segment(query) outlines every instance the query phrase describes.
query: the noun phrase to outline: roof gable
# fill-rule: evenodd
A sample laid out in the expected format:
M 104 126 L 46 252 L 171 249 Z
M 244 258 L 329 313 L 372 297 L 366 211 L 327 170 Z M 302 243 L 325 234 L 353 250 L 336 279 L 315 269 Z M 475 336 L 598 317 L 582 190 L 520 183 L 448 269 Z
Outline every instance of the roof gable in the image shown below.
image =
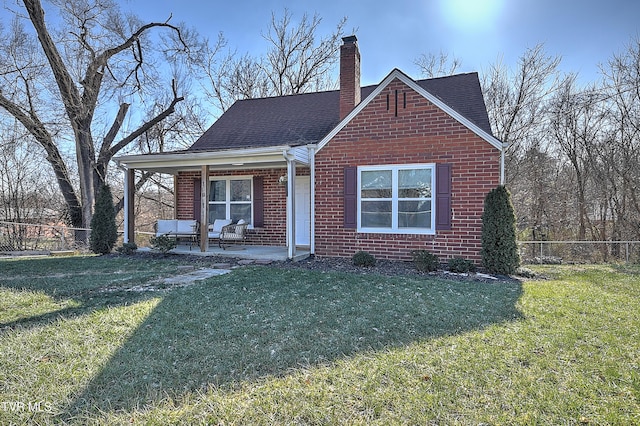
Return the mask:
M 433 81 L 469 75 L 465 74 L 438 79 L 424 80 L 416 82 L 398 69 L 394 69 L 365 99 L 318 143 L 318 150 L 322 149 L 325 145 L 357 115 L 378 95 L 395 79 L 398 79 L 466 127 L 496 148 L 502 151 L 502 143 L 491 134 L 488 118 L 481 92 L 479 99 L 483 102 L 480 109 L 476 96 L 476 104 L 468 107 L 464 107 L 465 100 L 472 102 L 465 90 L 453 90 L 451 100 L 447 97 L 447 101 L 471 116 L 466 116 L 424 87 L 438 87 L 440 96 L 447 96 L 445 88 L 448 84 L 441 87 L 430 85 Z M 476 82 L 478 75 L 474 73 Z

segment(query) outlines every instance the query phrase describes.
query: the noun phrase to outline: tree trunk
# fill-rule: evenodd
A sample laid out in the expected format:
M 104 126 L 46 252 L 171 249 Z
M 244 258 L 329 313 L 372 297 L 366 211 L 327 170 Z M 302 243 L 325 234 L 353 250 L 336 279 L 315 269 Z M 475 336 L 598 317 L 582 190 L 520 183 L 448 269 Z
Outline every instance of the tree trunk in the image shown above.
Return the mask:
M 54 80 L 74 137 L 78 170 L 79 193 L 74 189 L 75 181 L 71 179 L 64 161 L 54 140 L 55 131 L 50 131 L 38 117 L 38 98 L 31 96 L 31 90 L 40 86 L 23 76 L 26 95 L 25 105 L 19 105 L 13 100 L 4 96 L 0 89 L 0 106 L 20 121 L 47 153 L 47 159 L 53 169 L 68 210 L 69 221 L 75 228 L 90 228 L 96 194 L 105 182 L 109 162 L 114 155 L 165 118 L 174 112 L 176 104 L 185 99 L 178 96 L 175 80 L 172 85 L 174 98 L 165 110 L 116 143 L 114 139 L 119 132 L 129 108 L 128 104 L 122 104 L 112 127 L 103 140 L 97 157 L 92 132 L 92 124 L 102 87 L 103 77 L 109 69 L 109 61 L 115 56 L 132 48 L 138 51 L 132 56 L 135 64 L 123 83 L 130 77 L 136 81 L 135 91 L 140 89 L 137 74 L 143 63 L 142 47 L 140 41 L 143 34 L 153 28 L 165 28 L 175 33 L 180 45 L 186 50 L 188 46 L 179 28 L 166 22 L 149 23 L 141 26 L 120 44 L 101 51 L 96 51 L 86 37 L 88 33 L 68 31 L 77 38 L 88 57 L 84 76 L 77 80 L 78 70 L 72 73 L 64 59 L 68 48 L 76 48 L 75 44 L 66 44 L 54 41 L 45 22 L 45 13 L 40 0 L 22 0 L 52 74 Z M 42 86 L 52 87 L 51 82 L 45 81 Z M 23 75 L 19 65 L 16 72 Z M 80 51 L 77 58 L 83 58 Z

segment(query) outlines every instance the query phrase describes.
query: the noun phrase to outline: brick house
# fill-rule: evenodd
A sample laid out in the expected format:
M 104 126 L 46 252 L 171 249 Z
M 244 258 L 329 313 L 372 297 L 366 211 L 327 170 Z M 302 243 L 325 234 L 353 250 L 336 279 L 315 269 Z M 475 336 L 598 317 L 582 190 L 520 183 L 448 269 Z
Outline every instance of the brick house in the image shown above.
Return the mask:
M 195 219 L 206 226 L 218 218 L 235 220 L 244 219 L 250 223 L 247 244 L 285 246 L 291 259 L 296 257 L 296 247 L 304 247 L 317 256 L 350 256 L 363 249 L 379 258 L 409 259 L 411 250 L 426 249 L 445 259 L 458 255 L 480 262 L 481 218 L 485 194 L 502 182 L 504 173 L 503 144 L 492 135 L 477 73 L 415 81 L 396 68 L 376 86 L 360 87 L 360 57 L 356 36 L 343 38 L 340 56 L 340 90 L 238 101 L 230 108 L 187 150 L 169 153 L 125 156 L 116 159 L 127 171 L 126 186 L 132 189 L 134 170 L 139 169 L 173 174 L 176 194 L 175 219 Z M 127 241 L 133 234 L 132 193 L 129 188 L 125 216 Z M 201 251 L 208 250 L 207 226 L 201 227 Z

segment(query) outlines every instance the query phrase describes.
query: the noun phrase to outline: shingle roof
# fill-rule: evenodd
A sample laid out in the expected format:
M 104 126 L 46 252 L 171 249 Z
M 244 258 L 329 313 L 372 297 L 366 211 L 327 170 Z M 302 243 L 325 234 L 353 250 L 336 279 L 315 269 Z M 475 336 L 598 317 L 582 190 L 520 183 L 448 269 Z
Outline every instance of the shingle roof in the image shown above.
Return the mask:
M 475 73 L 460 74 L 444 77 L 416 81 L 420 86 L 439 98 L 445 103 L 476 125 L 488 134 L 493 136 L 478 76 L 479 74 Z
M 339 90 L 277 97 L 243 100 L 234 103 L 187 151 L 207 151 L 225 149 L 236 149 L 285 145 L 294 146 L 318 142 L 332 130 L 339 122 Z M 492 134 L 483 98 L 477 73 L 470 73 L 417 81 L 420 86 L 439 98 L 448 105 L 487 133 Z M 377 86 L 362 87 L 363 101 Z

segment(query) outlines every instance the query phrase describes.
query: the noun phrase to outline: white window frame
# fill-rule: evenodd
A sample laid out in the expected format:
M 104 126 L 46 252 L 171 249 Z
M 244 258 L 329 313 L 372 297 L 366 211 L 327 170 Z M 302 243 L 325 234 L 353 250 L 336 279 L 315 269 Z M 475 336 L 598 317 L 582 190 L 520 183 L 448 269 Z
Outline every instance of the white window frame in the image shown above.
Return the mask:
M 225 218 L 231 218 L 231 203 L 230 197 L 231 193 L 230 182 L 236 180 L 249 180 L 250 182 L 251 202 L 250 200 L 251 210 L 248 229 L 253 229 L 254 200 L 255 199 L 253 181 L 253 175 L 239 175 L 237 176 L 210 176 L 209 181 L 209 186 L 214 181 L 225 181 L 226 186 L 225 191 L 227 198 L 225 201 Z M 222 202 L 216 202 L 208 200 L 209 206 L 216 204 L 222 204 Z M 238 204 L 250 204 L 247 202 L 232 202 Z
M 436 167 L 435 163 L 429 163 L 427 164 L 399 164 L 387 165 L 359 166 L 357 169 L 357 231 L 363 233 L 409 234 L 436 235 L 435 225 L 436 199 L 435 195 L 436 185 Z M 411 169 L 427 169 L 431 170 L 431 228 L 400 228 L 398 225 L 398 209 L 399 201 L 405 200 L 399 198 L 398 179 L 398 171 Z M 389 199 L 377 199 L 380 200 L 390 200 L 392 204 L 392 224 L 391 228 L 383 228 L 363 227 L 361 223 L 362 212 L 361 208 L 363 199 L 362 196 L 361 180 L 362 172 L 373 171 L 379 171 L 392 171 L 392 197 Z M 374 200 L 376 199 L 364 199 L 365 200 Z

